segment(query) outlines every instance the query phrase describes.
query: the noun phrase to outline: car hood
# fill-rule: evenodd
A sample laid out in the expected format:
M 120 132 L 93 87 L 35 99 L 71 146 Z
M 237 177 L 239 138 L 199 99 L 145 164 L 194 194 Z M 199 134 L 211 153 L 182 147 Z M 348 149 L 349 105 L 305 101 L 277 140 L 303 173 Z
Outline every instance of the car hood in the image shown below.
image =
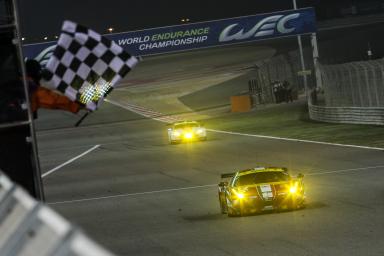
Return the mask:
M 189 128 L 184 128 L 180 129 L 182 128 L 178 129 L 174 129 L 174 131 L 181 132 L 181 133 L 183 132 L 187 132 L 194 131 L 192 132 L 199 130 L 205 130 L 205 128 L 201 127 L 187 127 Z

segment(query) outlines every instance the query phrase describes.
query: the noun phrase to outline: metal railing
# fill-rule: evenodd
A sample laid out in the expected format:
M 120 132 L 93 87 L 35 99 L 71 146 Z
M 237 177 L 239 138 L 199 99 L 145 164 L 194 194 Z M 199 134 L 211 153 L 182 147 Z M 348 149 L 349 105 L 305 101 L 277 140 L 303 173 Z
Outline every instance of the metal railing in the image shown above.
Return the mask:
M 113 254 L 109 252 L 90 239 L 80 230 L 72 225 L 66 220 L 54 211 L 42 203 L 35 200 L 21 188 L 9 180 L 5 175 L 0 172 L 0 255 L 3 256 L 33 256 L 37 255 L 42 256 L 96 256 L 112 256 Z

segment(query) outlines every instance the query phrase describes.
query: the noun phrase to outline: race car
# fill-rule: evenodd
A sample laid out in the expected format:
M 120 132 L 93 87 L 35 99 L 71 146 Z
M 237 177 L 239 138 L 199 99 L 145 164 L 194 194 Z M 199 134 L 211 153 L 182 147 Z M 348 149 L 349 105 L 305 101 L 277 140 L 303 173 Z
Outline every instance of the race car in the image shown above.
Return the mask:
M 305 206 L 305 190 L 303 180 L 304 174 L 298 174 L 296 178 L 289 175 L 287 168 L 273 167 L 258 167 L 256 168 L 243 170 L 232 173 L 221 174 L 222 181 L 218 185 L 218 190 L 220 207 L 223 214 L 227 213 L 230 216 L 241 216 L 247 214 L 256 213 L 268 210 L 285 210 L 301 208 Z
M 181 122 L 177 122 L 172 124 L 170 128 L 168 128 L 168 139 L 171 144 L 191 141 L 200 140 L 205 140 L 207 139 L 207 135 L 205 127 L 200 123 L 196 121 L 183 121 Z

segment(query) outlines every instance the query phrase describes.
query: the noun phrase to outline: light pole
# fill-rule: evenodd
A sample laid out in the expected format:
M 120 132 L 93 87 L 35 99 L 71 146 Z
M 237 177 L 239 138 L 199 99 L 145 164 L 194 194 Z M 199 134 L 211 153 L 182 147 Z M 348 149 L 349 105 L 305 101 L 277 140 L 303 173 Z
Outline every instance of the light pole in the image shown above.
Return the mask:
M 302 44 L 301 35 L 298 35 L 297 37 L 299 49 L 301 63 L 301 67 L 302 71 L 305 71 L 306 69 L 304 57 L 303 52 Z M 304 88 L 307 99 L 309 100 L 308 90 L 307 85 L 307 76 L 305 73 L 303 76 Z M 296 11 L 297 8 L 297 5 L 296 0 L 292 0 L 293 2 L 293 7 Z

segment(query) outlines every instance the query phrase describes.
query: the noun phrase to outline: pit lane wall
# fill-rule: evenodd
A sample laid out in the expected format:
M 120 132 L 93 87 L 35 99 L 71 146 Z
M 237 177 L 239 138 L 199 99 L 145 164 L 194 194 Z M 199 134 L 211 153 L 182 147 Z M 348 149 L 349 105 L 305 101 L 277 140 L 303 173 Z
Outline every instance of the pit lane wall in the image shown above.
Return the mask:
M 7 256 L 29 255 L 50 256 L 112 256 L 114 255 L 103 248 L 85 235 L 79 228 L 75 227 L 54 211 L 45 205 L 36 201 L 20 187 L 15 184 L 0 172 L 0 256 Z
M 141 30 L 129 32 L 103 35 L 119 45 L 132 55 L 137 56 L 144 56 L 202 48 L 221 46 L 282 37 L 314 33 L 316 30 L 316 23 L 315 12 L 313 8 L 302 8 L 304 9 L 282 11 L 273 13 L 262 14 L 210 21 Z M 51 42 L 25 45 L 23 49 L 25 57 L 30 58 L 34 58 L 43 63 L 47 61 L 55 47 L 56 41 Z

